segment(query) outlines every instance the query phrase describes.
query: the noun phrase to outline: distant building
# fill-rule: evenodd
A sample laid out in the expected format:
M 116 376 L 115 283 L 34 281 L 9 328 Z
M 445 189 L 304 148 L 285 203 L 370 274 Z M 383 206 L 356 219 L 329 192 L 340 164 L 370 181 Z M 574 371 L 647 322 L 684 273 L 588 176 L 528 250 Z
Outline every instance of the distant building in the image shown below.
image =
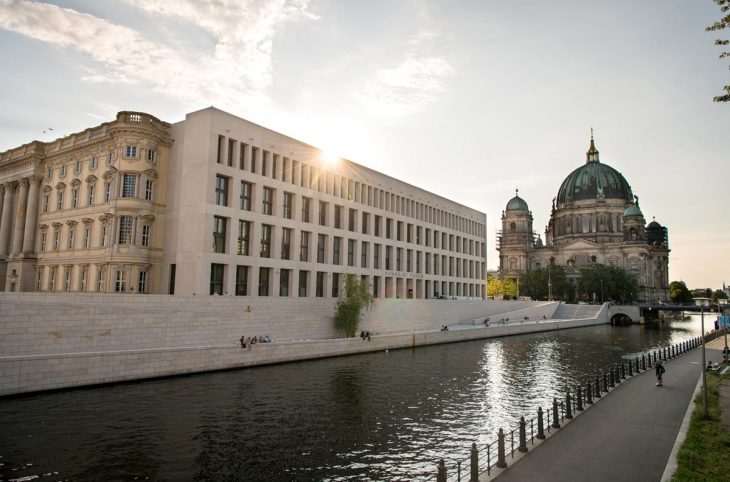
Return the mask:
M 482 299 L 485 295 L 486 243 L 486 214 L 344 159 L 328 166 L 318 149 L 214 108 L 189 113 L 181 123 L 169 124 L 142 112 L 119 112 L 115 120 L 48 143 L 37 141 L 0 153 L 0 291 L 106 292 L 291 297 L 338 297 L 346 272 L 370 280 L 375 297 L 406 298 L 458 297 Z
M 639 200 L 622 174 L 599 160 L 599 154 L 592 136 L 585 163 L 567 176 L 554 199 L 549 223 L 545 231 L 545 242 L 533 231 L 533 217 L 526 201 L 517 195 L 509 201 L 502 215 L 502 227 L 498 239 L 501 278 L 516 278 L 529 270 L 543 268 L 552 263 L 564 267 L 570 283 L 575 287 L 580 276 L 580 268 L 597 264 L 621 267 L 636 277 L 640 286 L 639 299 L 654 300 L 668 300 L 668 258 L 669 250 L 667 229 L 654 220 L 647 225 L 639 205 Z

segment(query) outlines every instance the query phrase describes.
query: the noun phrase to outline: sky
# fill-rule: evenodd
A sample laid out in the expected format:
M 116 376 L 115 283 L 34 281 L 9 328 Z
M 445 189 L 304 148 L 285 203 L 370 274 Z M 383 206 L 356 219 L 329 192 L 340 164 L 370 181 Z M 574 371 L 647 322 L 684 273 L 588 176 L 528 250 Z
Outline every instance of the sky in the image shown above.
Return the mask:
M 592 127 L 602 161 L 622 173 L 637 195 L 648 223 L 654 218 L 669 229 L 671 280 L 684 280 L 690 288 L 719 288 L 730 281 L 730 219 L 727 200 L 730 187 L 730 105 L 711 102 L 729 82 L 728 60 L 720 60 L 715 38 L 730 38 L 704 29 L 721 18 L 719 8 L 712 0 L 550 0 L 431 0 L 160 0 L 50 1 L 0 0 L 0 152 L 36 140 L 46 141 L 112 120 L 119 110 L 143 111 L 169 122 L 181 121 L 185 114 L 211 105 L 487 213 L 488 269 L 498 269 L 496 237 L 502 211 L 517 189 L 533 213 L 535 230 L 544 234 L 552 202 L 565 176 L 584 163 Z

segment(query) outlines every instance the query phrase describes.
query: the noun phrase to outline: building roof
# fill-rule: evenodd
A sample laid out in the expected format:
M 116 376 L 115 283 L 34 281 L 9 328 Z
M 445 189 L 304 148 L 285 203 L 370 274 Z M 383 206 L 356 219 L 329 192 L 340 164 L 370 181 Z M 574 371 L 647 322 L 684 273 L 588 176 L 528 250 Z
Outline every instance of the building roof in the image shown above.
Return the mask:
M 519 211 L 517 210 L 525 211 L 529 211 L 528 203 L 517 195 L 508 202 L 506 207 L 506 211 Z

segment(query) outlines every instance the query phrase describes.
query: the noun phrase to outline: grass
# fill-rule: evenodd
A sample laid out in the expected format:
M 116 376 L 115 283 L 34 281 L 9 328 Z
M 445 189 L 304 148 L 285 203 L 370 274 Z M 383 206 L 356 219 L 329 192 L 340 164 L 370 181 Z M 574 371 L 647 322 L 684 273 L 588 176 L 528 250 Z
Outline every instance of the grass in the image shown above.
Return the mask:
M 723 377 L 708 371 L 707 376 L 708 400 L 708 418 L 702 419 L 702 392 L 696 396 L 696 406 L 691 421 L 687 436 L 678 454 L 678 468 L 672 478 L 672 482 L 699 481 L 730 481 L 730 432 L 726 431 L 720 420 L 719 397 L 719 387 Z

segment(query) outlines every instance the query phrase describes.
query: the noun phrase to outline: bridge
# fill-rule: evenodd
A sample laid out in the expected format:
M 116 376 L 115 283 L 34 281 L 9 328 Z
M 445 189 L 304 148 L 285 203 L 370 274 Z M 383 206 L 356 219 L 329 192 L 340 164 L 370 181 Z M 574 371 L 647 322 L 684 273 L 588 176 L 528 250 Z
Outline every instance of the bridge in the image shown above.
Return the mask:
M 701 308 L 694 304 L 689 305 L 683 304 L 675 304 L 655 303 L 641 303 L 629 305 L 609 305 L 609 319 L 612 324 L 651 323 L 659 319 L 659 312 L 700 312 Z M 717 304 L 704 310 L 707 314 L 715 313 L 719 313 Z

